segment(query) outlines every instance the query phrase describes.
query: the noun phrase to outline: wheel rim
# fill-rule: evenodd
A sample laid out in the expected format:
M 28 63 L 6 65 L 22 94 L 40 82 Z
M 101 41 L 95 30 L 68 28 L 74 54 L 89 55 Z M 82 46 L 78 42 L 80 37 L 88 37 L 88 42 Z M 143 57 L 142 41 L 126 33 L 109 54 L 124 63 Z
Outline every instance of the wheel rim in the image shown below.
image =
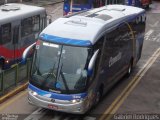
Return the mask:
M 131 72 L 131 66 L 130 64 L 128 71 L 129 75 Z

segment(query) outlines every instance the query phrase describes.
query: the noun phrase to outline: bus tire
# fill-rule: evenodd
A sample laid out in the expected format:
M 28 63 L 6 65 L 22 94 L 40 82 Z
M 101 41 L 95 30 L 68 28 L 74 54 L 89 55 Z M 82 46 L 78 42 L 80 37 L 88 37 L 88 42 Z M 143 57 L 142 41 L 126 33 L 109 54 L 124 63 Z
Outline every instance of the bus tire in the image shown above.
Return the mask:
M 95 105 L 97 105 L 100 101 L 102 97 L 103 93 L 103 86 L 102 84 L 97 92 L 96 92 Z
M 128 67 L 126 76 L 129 77 L 131 75 L 133 67 L 133 58 L 130 62 Z

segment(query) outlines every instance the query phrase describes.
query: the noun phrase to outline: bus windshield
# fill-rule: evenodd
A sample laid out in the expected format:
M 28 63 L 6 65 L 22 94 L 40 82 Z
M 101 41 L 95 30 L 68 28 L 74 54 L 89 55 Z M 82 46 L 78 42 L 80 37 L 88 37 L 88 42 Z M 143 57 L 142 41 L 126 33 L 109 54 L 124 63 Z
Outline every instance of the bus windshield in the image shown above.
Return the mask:
M 79 5 L 84 4 L 88 4 L 90 2 L 87 0 L 73 0 L 73 4 L 81 4 Z
M 32 68 L 31 73 L 31 78 L 30 83 L 39 88 L 45 90 L 53 92 L 67 93 L 74 93 L 81 92 L 86 88 L 87 78 L 87 71 L 88 57 L 90 50 L 90 48 L 78 47 L 68 46 L 55 44 L 47 42 L 39 41 L 38 40 L 39 43 L 40 44 L 36 46 L 36 51 L 33 60 Z
M 72 2 L 74 4 L 82 5 L 83 4 L 89 4 L 89 0 L 64 0 L 65 5 L 66 3 L 70 4 Z

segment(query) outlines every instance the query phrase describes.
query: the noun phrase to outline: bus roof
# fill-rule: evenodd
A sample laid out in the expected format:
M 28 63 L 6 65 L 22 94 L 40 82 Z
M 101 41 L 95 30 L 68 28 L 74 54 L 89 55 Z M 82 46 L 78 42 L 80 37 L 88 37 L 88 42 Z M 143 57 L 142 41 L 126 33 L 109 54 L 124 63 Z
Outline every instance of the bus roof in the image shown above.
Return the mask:
M 57 19 L 57 20 L 50 24 L 47 28 L 43 30 L 40 36 L 41 39 L 62 44 L 67 44 L 81 46 L 89 46 L 94 44 L 102 35 L 105 31 L 107 28 L 107 30 L 111 29 L 116 26 L 125 21 L 127 21 L 136 17 L 137 15 L 142 14 L 146 11 L 140 8 L 122 5 L 109 5 L 99 8 L 93 9 L 91 10 L 66 17 Z
M 27 18 L 28 17 L 33 15 L 37 15 L 41 13 L 42 11 L 44 14 L 45 8 L 34 6 L 22 4 L 16 3 L 8 3 L 10 4 L 1 5 L 0 8 L 0 24 L 2 24 L 12 21 L 19 19 Z

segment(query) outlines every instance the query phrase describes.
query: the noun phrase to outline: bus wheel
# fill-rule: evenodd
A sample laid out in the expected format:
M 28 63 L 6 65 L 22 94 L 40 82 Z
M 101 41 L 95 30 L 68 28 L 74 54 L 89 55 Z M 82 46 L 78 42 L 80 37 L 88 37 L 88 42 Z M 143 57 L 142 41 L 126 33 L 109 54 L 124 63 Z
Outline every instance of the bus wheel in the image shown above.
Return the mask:
M 126 74 L 128 78 L 131 74 L 132 70 L 133 67 L 132 64 L 132 59 L 128 67 L 127 74 Z
M 100 100 L 100 91 L 97 91 L 96 96 L 95 103 L 98 104 Z
M 103 86 L 101 84 L 101 86 L 97 92 L 96 92 L 95 105 L 97 105 L 101 99 L 102 98 L 103 90 Z

